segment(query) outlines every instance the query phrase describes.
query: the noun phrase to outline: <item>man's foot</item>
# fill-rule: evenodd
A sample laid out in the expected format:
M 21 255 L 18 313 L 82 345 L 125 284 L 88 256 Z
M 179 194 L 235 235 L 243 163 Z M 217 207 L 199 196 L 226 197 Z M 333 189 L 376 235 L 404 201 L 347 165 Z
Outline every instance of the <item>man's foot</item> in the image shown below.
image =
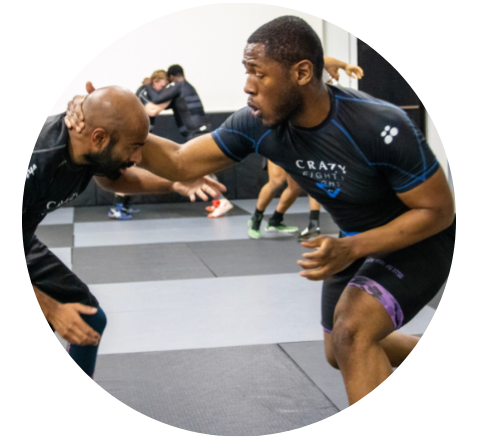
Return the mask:
M 212 205 L 210 206 L 208 206 L 204 209 L 210 212 L 212 212 L 219 206 L 220 202 L 220 200 L 214 200 L 213 198 L 212 203 Z
M 130 215 L 126 213 L 121 209 L 119 210 L 115 208 L 111 208 L 109 212 L 108 213 L 108 217 L 112 219 L 124 220 L 128 220 L 132 218 L 132 215 Z
M 222 199 L 216 201 L 219 201 L 219 205 L 214 209 L 214 211 L 209 214 L 208 213 L 208 218 L 217 218 L 222 216 L 232 209 L 234 207 L 232 203 L 228 200 L 226 198 L 222 198 Z
M 290 226 L 286 226 L 283 222 L 276 224 L 272 224 L 272 225 L 268 222 L 265 229 L 266 232 L 276 232 L 290 234 L 294 234 L 298 232 L 298 227 Z
M 250 238 L 255 239 L 260 239 L 261 237 L 260 227 L 261 225 L 262 217 L 253 216 L 248 222 L 248 234 Z
M 140 211 L 140 209 L 134 209 L 133 207 L 129 206 L 124 206 L 122 210 L 125 213 L 130 215 L 132 214 L 139 213 Z
M 300 237 L 301 239 L 306 240 L 321 234 L 321 231 L 319 226 L 314 227 L 309 225 L 309 227 L 307 227 L 301 232 Z

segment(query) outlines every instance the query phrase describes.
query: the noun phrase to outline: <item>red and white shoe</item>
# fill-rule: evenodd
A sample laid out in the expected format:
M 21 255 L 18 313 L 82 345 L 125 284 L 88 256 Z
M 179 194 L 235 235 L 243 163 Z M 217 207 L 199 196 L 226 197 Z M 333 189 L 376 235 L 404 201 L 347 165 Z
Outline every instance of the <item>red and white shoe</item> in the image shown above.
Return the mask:
M 214 210 L 212 213 L 208 214 L 208 218 L 218 218 L 222 216 L 232 209 L 234 207 L 232 203 L 228 200 L 225 198 L 223 198 L 219 200 L 215 200 L 213 201 L 218 201 L 218 205 Z
M 219 206 L 220 202 L 220 200 L 217 200 L 213 199 L 212 201 L 212 205 L 210 206 L 208 206 L 204 209 L 210 212 L 212 212 Z

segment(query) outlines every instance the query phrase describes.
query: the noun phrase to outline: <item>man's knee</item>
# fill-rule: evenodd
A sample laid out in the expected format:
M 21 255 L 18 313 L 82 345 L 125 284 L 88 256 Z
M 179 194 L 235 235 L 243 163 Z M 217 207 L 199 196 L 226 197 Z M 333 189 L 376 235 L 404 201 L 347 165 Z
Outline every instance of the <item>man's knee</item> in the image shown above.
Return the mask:
M 362 326 L 361 323 L 352 317 L 348 318 L 338 318 L 334 324 L 334 328 L 331 336 L 333 349 L 335 354 L 339 355 L 361 346 L 368 345 L 372 341 Z
M 87 315 L 83 314 L 82 315 L 83 320 L 97 332 L 101 335 L 104 331 L 107 324 L 107 318 L 104 312 L 101 307 L 98 307 L 96 313 L 91 315 Z
M 269 183 L 271 190 L 275 192 L 282 188 L 282 187 L 284 184 L 285 180 L 280 178 L 271 178 L 269 181 Z

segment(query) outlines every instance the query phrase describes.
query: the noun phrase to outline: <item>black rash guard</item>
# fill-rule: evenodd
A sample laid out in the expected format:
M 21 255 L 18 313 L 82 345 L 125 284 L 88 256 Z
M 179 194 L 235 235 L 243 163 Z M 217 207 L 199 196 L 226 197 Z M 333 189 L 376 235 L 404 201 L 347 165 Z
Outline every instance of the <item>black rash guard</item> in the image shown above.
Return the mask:
M 48 117 L 35 144 L 27 172 L 23 198 L 22 223 L 24 246 L 27 252 L 32 244 L 36 228 L 46 215 L 72 200 L 84 191 L 94 174 L 94 168 L 88 165 L 80 166 L 73 163 L 69 153 L 69 137 L 68 130 L 64 122 L 65 113 Z
M 141 85 L 137 90 L 135 94 L 139 98 L 141 102 L 145 105 L 149 102 L 150 102 L 148 93 L 146 89 L 146 85 Z M 149 116 L 148 115 L 150 122 L 150 127 L 149 131 L 152 132 L 154 128 L 155 122 L 155 117 Z
M 214 140 L 225 155 L 240 162 L 248 155 L 255 152 L 267 158 L 287 171 L 302 188 L 326 208 L 345 235 L 352 235 L 385 225 L 410 209 L 395 194 L 410 191 L 432 176 L 439 169 L 439 164 L 423 136 L 404 112 L 396 106 L 356 90 L 327 85 L 331 103 L 330 113 L 324 122 L 314 128 L 300 128 L 288 123 L 274 129 L 265 128 L 260 119 L 253 117 L 250 107 L 245 107 L 234 114 L 218 129 L 212 133 Z
M 196 134 L 204 134 L 208 129 L 203 106 L 195 88 L 185 80 L 184 81 L 172 82 L 160 91 L 155 90 L 151 84 L 147 85 L 144 90 L 140 92 L 139 96 L 145 106 L 148 102 L 159 104 L 172 101 L 168 108 L 173 110 L 175 121 L 180 133 L 185 137 L 190 137 Z

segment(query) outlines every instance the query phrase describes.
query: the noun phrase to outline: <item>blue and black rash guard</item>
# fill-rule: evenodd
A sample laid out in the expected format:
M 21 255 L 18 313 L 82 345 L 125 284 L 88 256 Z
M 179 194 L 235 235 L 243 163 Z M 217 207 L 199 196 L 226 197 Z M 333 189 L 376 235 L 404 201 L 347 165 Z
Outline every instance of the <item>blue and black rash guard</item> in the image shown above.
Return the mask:
M 53 254 L 38 239 L 35 234 L 36 228 L 48 213 L 52 212 L 75 198 L 85 190 L 95 173 L 94 167 L 88 165 L 80 166 L 73 163 L 69 151 L 69 140 L 68 129 L 64 122 L 65 113 L 59 115 L 47 117 L 33 149 L 25 178 L 25 185 L 23 191 L 22 218 L 22 235 L 25 260 L 31 282 L 46 294 L 61 302 L 79 302 L 87 298 L 93 306 L 96 300 L 89 298 L 90 294 L 87 287 Z
M 384 225 L 410 209 L 395 194 L 406 192 L 416 187 L 432 176 L 439 168 L 438 162 L 422 134 L 414 125 L 404 111 L 391 104 L 355 90 L 327 85 L 331 102 L 331 109 L 327 118 L 318 126 L 311 128 L 294 127 L 289 122 L 273 130 L 265 128 L 260 120 L 253 116 L 250 108 L 246 107 L 233 114 L 223 125 L 212 134 L 215 141 L 224 154 L 237 161 L 241 161 L 248 155 L 255 152 L 264 156 L 287 171 L 302 188 L 326 208 L 345 235 L 355 234 Z

